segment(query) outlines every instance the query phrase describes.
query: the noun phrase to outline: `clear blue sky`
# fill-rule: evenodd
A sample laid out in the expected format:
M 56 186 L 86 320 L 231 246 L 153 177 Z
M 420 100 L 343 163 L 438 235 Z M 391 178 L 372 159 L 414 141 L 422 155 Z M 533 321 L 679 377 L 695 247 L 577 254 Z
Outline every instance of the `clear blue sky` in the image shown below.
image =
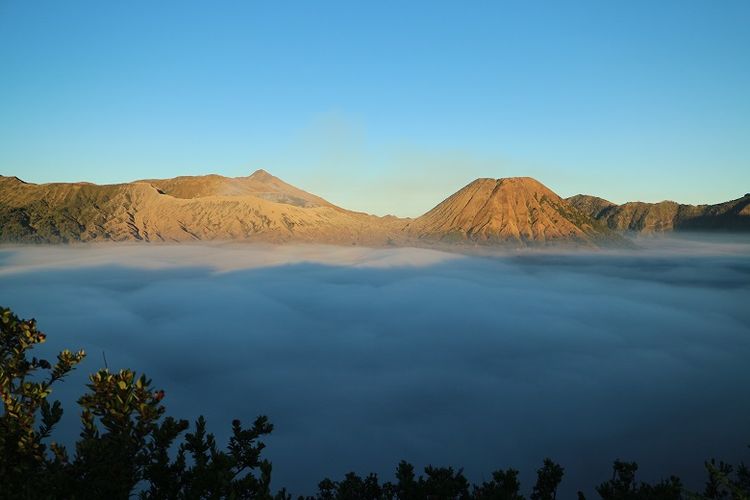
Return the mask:
M 750 1 L 439 2 L 441 1 L 303 2 L 37 2 L 0 0 L 0 173 L 35 182 L 87 180 L 102 183 L 215 172 L 236 177 L 260 168 L 347 207 L 378 213 L 418 215 L 475 177 L 534 176 L 562 195 L 590 192 L 616 201 L 673 199 L 686 202 L 718 202 L 750 192 Z

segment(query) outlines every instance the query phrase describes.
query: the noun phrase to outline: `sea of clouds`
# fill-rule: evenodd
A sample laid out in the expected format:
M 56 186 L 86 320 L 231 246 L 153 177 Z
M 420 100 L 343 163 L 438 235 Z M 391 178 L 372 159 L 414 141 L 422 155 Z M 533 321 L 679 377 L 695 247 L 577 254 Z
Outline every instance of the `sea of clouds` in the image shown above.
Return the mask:
M 76 374 L 55 390 L 68 409 L 59 434 L 72 440 L 79 428 L 73 400 L 82 393 L 86 375 L 103 366 L 103 352 L 111 369 L 127 367 L 146 372 L 166 392 L 169 414 L 192 419 L 203 413 L 220 441 L 226 438 L 233 417 L 250 423 L 257 414 L 267 414 L 277 428 L 268 442 L 267 456 L 274 462 L 274 487 L 286 486 L 296 493 L 311 493 L 322 477 L 374 471 L 389 479 L 400 458 L 418 465 L 462 465 L 471 480 L 487 479 L 494 468 L 519 467 L 526 492 L 543 457 L 550 456 L 566 468 L 563 497 L 607 479 L 612 459 L 638 460 L 641 480 L 653 480 L 675 473 L 695 488 L 703 484 L 703 461 L 711 455 L 730 460 L 747 459 L 750 413 L 750 240 L 666 238 L 640 241 L 641 250 L 622 252 L 534 252 L 468 256 L 423 249 L 375 249 L 316 246 L 200 245 L 135 245 L 3 247 L 0 251 L 0 304 L 13 308 L 21 317 L 35 317 L 49 339 L 42 350 L 49 356 L 63 348 L 85 348 L 89 355 Z

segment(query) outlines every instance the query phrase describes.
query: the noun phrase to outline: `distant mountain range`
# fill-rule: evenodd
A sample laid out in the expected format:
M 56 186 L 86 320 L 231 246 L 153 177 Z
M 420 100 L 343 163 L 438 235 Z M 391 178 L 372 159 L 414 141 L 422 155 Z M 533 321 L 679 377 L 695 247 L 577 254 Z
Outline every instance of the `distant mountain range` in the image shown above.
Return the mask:
M 640 233 L 644 234 L 683 230 L 726 231 L 750 231 L 750 193 L 746 193 L 743 197 L 726 202 L 712 205 L 694 205 L 680 204 L 673 201 L 664 201 L 656 203 L 630 202 L 618 205 L 598 197 L 586 195 L 577 195 L 566 199 L 570 204 L 588 216 L 604 223 L 609 228 L 616 231 Z
M 558 244 L 593 247 L 630 245 L 626 233 L 650 233 L 677 230 L 750 230 L 750 196 L 717 205 L 682 205 L 672 202 L 615 204 L 594 196 L 580 195 L 564 199 L 536 180 L 529 178 L 477 179 L 452 195 L 427 213 L 415 219 L 376 216 L 347 210 L 293 186 L 262 170 L 245 177 L 231 178 L 215 175 L 144 180 L 113 185 L 82 183 L 31 184 L 14 177 L 0 176 L 0 243 L 61 243 L 107 241 L 130 241 L 172 242 L 206 240 L 242 240 L 278 243 L 300 242 L 379 246 L 384 245 L 506 245 L 518 247 Z

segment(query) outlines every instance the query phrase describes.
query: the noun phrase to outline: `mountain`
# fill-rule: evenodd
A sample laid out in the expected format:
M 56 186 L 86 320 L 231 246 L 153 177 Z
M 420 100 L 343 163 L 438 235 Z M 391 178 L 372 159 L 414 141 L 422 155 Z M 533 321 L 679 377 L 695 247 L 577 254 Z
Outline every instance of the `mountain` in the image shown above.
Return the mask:
M 594 196 L 579 194 L 566 199 L 566 201 L 579 210 L 589 216 L 595 218 L 604 210 L 612 206 L 615 206 L 615 204 L 605 199 Z
M 62 243 L 104 241 L 126 241 L 173 242 L 207 240 L 241 240 L 277 243 L 299 242 L 378 246 L 387 245 L 500 245 L 519 247 L 556 244 L 592 247 L 631 245 L 620 233 L 635 232 L 645 233 L 674 230 L 750 230 L 750 195 L 723 204 L 694 206 L 672 202 L 615 204 L 601 198 L 579 194 L 565 200 L 536 180 L 527 177 L 475 180 L 420 217 L 412 220 L 392 216 L 380 217 L 344 209 L 287 183 L 263 170 L 259 170 L 246 177 L 229 178 L 218 175 L 186 176 L 169 179 L 147 179 L 124 184 L 98 185 L 84 182 L 37 184 L 27 183 L 15 177 L 0 176 L 0 242 L 27 243 Z
M 388 243 L 392 232 L 395 236 L 403 222 L 395 217 L 379 217 L 340 208 L 316 196 L 289 185 L 264 171 L 257 171 L 248 177 L 228 178 L 217 175 L 138 181 L 132 183 L 100 186 L 88 183 L 29 184 L 14 177 L 0 177 L 0 242 L 66 242 L 111 240 L 116 241 L 137 240 L 148 241 L 243 240 L 275 242 L 297 241 L 325 243 L 379 245 Z
M 299 189 L 289 184 L 261 169 L 246 177 L 229 178 L 214 174 L 201 176 L 183 176 L 170 179 L 157 179 L 138 181 L 150 184 L 165 194 L 178 198 L 191 199 L 212 196 L 253 196 L 267 200 L 306 208 L 326 206 L 333 207 L 330 203 L 323 199 Z
M 750 231 L 750 192 L 744 196 L 735 200 L 713 205 L 690 205 L 667 201 L 656 203 L 630 202 L 620 205 L 590 195 L 577 195 L 567 199 L 570 204 L 582 212 L 606 225 L 610 229 L 622 232 L 630 232 L 649 234 L 672 231 L 706 230 L 711 231 Z
M 449 197 L 424 215 L 407 224 L 403 231 L 411 237 L 424 241 L 451 243 L 487 244 L 500 243 L 521 246 L 543 245 L 553 243 L 573 243 L 586 246 L 602 246 L 627 243 L 622 238 L 573 206 L 538 181 L 527 177 L 496 179 L 484 178 L 475 180 Z

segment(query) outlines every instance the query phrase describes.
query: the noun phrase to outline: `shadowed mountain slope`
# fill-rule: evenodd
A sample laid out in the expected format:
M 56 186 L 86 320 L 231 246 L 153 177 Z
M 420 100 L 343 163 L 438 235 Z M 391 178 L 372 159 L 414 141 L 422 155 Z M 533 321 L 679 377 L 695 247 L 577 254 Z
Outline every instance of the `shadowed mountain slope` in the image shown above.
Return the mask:
M 648 234 L 672 231 L 696 230 L 721 231 L 750 231 L 750 192 L 741 198 L 723 203 L 712 205 L 690 205 L 667 201 L 656 203 L 630 202 L 621 205 L 617 205 L 593 196 L 577 195 L 567 199 L 571 204 L 581 211 L 607 225 L 610 229 L 623 232 L 627 231 Z
M 579 194 L 566 199 L 566 201 L 585 214 L 591 217 L 596 218 L 603 210 L 616 205 L 613 203 L 600 197 Z

